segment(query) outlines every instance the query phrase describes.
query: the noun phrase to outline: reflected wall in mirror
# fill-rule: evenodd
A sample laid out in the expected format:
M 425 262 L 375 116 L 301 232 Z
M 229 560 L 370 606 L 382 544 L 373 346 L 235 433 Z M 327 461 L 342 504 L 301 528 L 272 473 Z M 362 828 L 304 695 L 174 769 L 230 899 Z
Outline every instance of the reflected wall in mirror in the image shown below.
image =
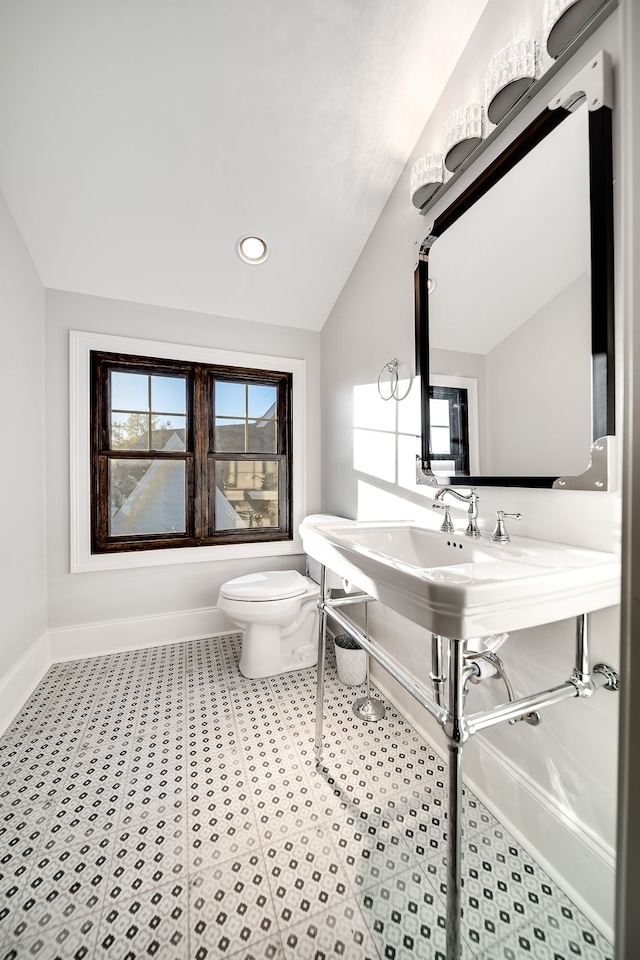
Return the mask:
M 577 477 L 589 470 L 592 441 L 613 432 L 613 320 L 611 114 L 608 107 L 590 111 L 584 102 L 572 109 L 546 110 L 437 221 L 423 244 L 416 280 L 417 362 L 422 381 L 422 460 L 419 471 L 431 483 L 487 484 L 550 487 L 560 477 Z M 477 384 L 477 418 L 467 418 L 467 434 L 460 439 L 459 424 L 465 422 L 465 392 L 450 396 L 451 456 L 447 456 L 446 413 L 440 386 L 458 379 Z M 426 278 L 436 283 L 427 297 Z M 476 454 L 465 459 L 465 445 Z

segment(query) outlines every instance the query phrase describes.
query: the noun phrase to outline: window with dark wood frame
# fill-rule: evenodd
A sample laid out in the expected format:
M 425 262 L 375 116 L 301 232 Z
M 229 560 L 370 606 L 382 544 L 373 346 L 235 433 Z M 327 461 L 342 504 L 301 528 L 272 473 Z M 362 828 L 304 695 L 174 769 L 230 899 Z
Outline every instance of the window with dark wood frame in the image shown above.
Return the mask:
M 206 545 L 287 540 L 292 538 L 291 469 L 291 374 L 267 370 L 201 364 L 109 353 L 91 352 L 91 475 L 92 553 Z
M 430 421 L 430 446 L 431 454 L 430 465 L 434 473 L 448 473 L 456 476 L 469 474 L 468 398 L 466 388 L 438 386 L 429 387 L 429 397 L 432 410 Z M 440 402 L 440 408 L 438 412 L 434 409 L 434 401 Z

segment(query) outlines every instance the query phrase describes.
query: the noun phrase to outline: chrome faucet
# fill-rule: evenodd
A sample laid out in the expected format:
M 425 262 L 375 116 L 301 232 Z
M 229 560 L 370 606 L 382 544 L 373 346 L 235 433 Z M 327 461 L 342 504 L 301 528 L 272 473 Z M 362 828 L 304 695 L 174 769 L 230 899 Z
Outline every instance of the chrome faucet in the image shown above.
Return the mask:
M 521 520 L 521 513 L 508 513 L 498 509 L 497 513 L 496 526 L 490 538 L 494 542 L 510 542 L 510 537 L 506 529 L 504 522 L 505 519 L 510 519 Z
M 473 538 L 478 538 L 482 535 L 477 525 L 478 511 L 477 505 L 479 500 L 475 488 L 469 488 L 469 493 L 465 494 L 459 493 L 457 489 L 450 487 L 442 487 L 436 493 L 435 500 L 439 501 L 448 493 L 458 500 L 468 503 L 468 523 L 465 531 L 465 535 Z M 441 505 L 434 502 L 433 506 L 439 508 Z

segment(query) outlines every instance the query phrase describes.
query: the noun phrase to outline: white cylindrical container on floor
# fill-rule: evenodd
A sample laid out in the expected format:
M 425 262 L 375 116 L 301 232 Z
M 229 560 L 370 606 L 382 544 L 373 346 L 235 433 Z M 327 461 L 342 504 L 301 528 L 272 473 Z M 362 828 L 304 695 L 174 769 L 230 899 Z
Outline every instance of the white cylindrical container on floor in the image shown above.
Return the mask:
M 336 656 L 336 664 L 338 679 L 347 686 L 359 686 L 365 683 L 366 677 L 367 654 L 352 638 L 345 634 L 334 637 L 334 644 Z

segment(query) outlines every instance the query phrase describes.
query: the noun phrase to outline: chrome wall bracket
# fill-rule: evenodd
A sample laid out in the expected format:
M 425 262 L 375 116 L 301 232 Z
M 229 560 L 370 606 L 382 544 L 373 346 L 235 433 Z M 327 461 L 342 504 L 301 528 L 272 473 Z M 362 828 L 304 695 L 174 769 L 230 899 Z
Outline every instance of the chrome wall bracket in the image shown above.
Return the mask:
M 438 479 L 433 473 L 427 462 L 421 460 L 420 455 L 416 455 L 416 484 L 437 487 L 438 485 Z
M 579 490 L 607 491 L 612 488 L 612 471 L 609 470 L 614 437 L 604 437 L 597 440 L 592 444 L 590 464 L 585 472 L 576 476 L 564 476 L 554 480 L 553 489 Z
M 602 685 L 603 688 L 613 692 L 618 691 L 619 687 L 619 675 L 609 664 L 599 663 L 593 667 L 593 673 L 599 675 L 604 676 L 606 682 Z

